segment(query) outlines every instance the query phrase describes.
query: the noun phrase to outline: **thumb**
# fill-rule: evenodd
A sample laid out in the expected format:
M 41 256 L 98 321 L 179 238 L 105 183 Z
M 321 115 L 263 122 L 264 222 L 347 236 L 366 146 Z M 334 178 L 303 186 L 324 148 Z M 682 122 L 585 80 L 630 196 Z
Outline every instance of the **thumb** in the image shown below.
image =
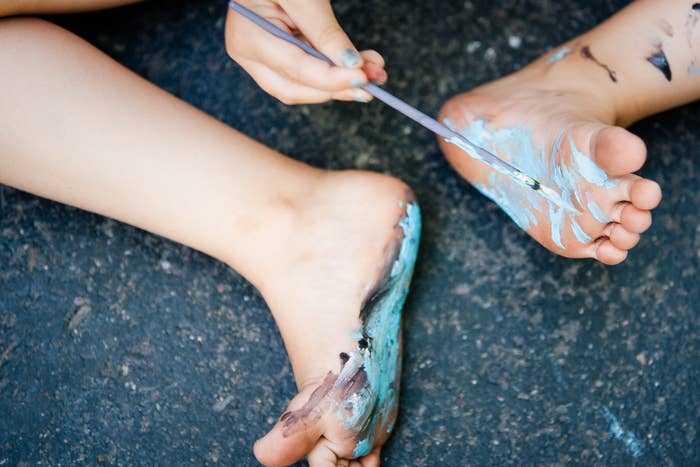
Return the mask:
M 344 31 L 339 25 L 328 0 L 283 0 L 279 3 L 308 41 L 318 50 L 327 56 L 337 65 L 348 68 L 361 68 L 363 64 L 363 59 Z

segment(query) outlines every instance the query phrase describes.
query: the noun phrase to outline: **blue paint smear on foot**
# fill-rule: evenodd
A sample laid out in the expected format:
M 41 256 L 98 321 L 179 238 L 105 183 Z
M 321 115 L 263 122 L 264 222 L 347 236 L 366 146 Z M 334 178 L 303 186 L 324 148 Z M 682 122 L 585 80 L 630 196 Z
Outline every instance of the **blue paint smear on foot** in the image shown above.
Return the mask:
M 570 49 L 565 47 L 559 50 L 547 59 L 546 64 L 552 64 L 560 60 L 570 53 L 571 51 Z
M 570 221 L 573 234 L 580 243 L 585 244 L 591 241 L 591 237 L 583 230 L 576 220 L 572 218 Z
M 605 406 L 601 411 L 609 425 L 610 432 L 614 438 L 621 441 L 624 445 L 626 450 L 632 457 L 637 458 L 641 457 L 643 454 L 643 449 L 639 441 L 633 432 L 624 430 L 616 417 Z
M 563 249 L 565 248 L 561 238 L 561 232 L 564 219 L 564 210 L 555 206 L 554 207 L 552 203 L 548 203 L 548 212 L 550 220 L 551 226 L 550 225 L 552 241 L 560 248 Z
M 584 179 L 590 183 L 609 188 L 616 186 L 610 182 L 607 175 L 589 156 L 584 154 L 578 150 L 572 139 L 570 143 L 571 150 L 574 163 L 578 171 Z
M 617 182 L 609 179 L 606 173 L 586 154 L 578 150 L 577 146 L 568 134 L 568 129 L 562 130 L 555 138 L 551 148 L 547 151 L 536 146 L 531 129 L 524 125 L 507 127 L 492 131 L 485 120 L 475 120 L 459 132 L 474 144 L 502 157 L 527 174 L 560 191 L 561 199 L 573 205 L 574 198 L 580 206 L 586 206 L 586 194 L 583 190 L 587 182 L 608 189 L 616 186 Z M 577 222 L 576 218 L 531 190 L 526 190 L 522 187 L 500 178 L 496 172 L 484 167 L 488 172 L 487 182 L 473 185 L 483 194 L 497 203 L 510 218 L 522 229 L 527 230 L 538 224 L 538 213 L 545 213 L 549 217 L 551 241 L 559 248 L 565 249 L 563 238 L 564 224 L 569 220 L 573 234 L 580 243 L 587 243 L 590 239 Z M 600 222 L 608 221 L 594 202 L 588 204 L 594 217 Z M 562 147 L 567 138 L 572 159 L 568 163 L 568 154 L 562 154 Z M 454 129 L 454 122 L 446 118 L 444 123 Z
M 592 216 L 600 223 L 607 224 L 611 219 L 603 213 L 600 207 L 591 199 L 589 195 L 587 195 L 588 202 L 587 207 Z
M 688 74 L 693 75 L 700 75 L 700 66 L 698 66 L 693 62 L 692 62 L 688 64 L 687 69 Z
M 367 377 L 368 386 L 362 395 L 355 394 L 346 401 L 356 409 L 350 419 L 342 417 L 340 412 L 335 413 L 346 427 L 351 423 L 361 422 L 361 426 L 352 426 L 360 432 L 367 432 L 367 437 L 358 441 L 353 453 L 355 458 L 367 455 L 372 449 L 375 439 L 375 426 L 387 426 L 387 433 L 394 427 L 389 424 L 389 418 L 396 407 L 401 368 L 400 347 L 401 312 L 408 292 L 419 245 L 421 226 L 421 214 L 417 203 L 409 203 L 406 207 L 406 215 L 397 225 L 403 230 L 403 237 L 398 255 L 391 268 L 386 292 L 376 304 L 364 323 L 361 336 L 368 338 L 371 347 L 352 353 L 350 359 L 360 357 Z

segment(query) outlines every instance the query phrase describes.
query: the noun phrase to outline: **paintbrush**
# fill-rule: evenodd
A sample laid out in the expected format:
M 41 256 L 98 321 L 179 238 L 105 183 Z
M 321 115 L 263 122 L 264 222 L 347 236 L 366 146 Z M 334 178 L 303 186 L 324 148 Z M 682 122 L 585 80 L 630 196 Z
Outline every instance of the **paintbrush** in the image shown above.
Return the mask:
M 499 172 L 506 174 L 516 181 L 530 188 L 548 200 L 567 211 L 578 214 L 578 210 L 568 201 L 563 199 L 556 191 L 542 184 L 537 180 L 483 148 L 474 144 L 465 137 L 403 101 L 373 83 L 367 83 L 361 87 L 376 98 L 433 132 L 442 137 L 448 142 L 457 146 L 470 156 L 485 163 Z M 233 0 L 229 1 L 229 7 L 265 30 L 277 37 L 298 47 L 308 54 L 332 66 L 336 66 L 329 58 L 309 45 Z

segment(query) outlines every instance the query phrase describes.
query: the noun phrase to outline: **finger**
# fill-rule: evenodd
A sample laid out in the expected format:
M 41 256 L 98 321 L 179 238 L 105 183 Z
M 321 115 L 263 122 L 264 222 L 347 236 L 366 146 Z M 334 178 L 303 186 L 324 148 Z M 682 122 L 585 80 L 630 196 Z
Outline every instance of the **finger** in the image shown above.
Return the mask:
M 385 61 L 382 55 L 375 50 L 370 49 L 364 50 L 359 53 L 363 59 L 365 63 L 370 62 L 382 68 L 386 67 L 385 66 Z
M 259 63 L 245 59 L 240 59 L 239 63 L 264 91 L 276 98 L 286 105 L 292 105 L 308 103 L 321 103 L 326 102 L 332 98 L 331 93 L 306 86 L 293 82 L 278 74 L 273 70 Z
M 227 35 L 227 49 L 233 58 L 238 62 L 242 59 L 259 62 L 290 81 L 322 91 L 332 92 L 360 86 L 367 82 L 367 78 L 362 70 L 346 69 L 330 65 L 307 54 L 293 45 L 273 36 L 256 25 L 237 14 L 226 20 L 232 22 L 231 26 L 226 28 L 233 32 Z M 289 32 L 288 26 L 279 18 L 268 18 L 276 25 Z
M 330 58 L 336 64 L 346 68 L 361 68 L 363 64 L 363 59 L 337 21 L 328 0 L 281 0 L 280 3 L 299 29 L 310 41 L 315 48 Z
M 350 89 L 331 94 L 331 98 L 335 100 L 344 101 L 352 101 L 365 103 L 370 102 L 373 98 L 369 93 L 361 89 Z
M 363 66 L 363 70 L 366 73 L 368 80 L 381 84 L 385 84 L 388 79 L 388 74 L 384 69 L 373 63 L 365 61 L 365 65 Z
M 289 80 L 306 86 L 329 92 L 338 91 L 354 87 L 359 87 L 367 82 L 367 78 L 362 70 L 348 69 L 330 65 L 318 59 L 307 54 L 294 46 L 276 38 L 269 40 L 261 40 L 257 41 L 255 53 L 258 61 Z

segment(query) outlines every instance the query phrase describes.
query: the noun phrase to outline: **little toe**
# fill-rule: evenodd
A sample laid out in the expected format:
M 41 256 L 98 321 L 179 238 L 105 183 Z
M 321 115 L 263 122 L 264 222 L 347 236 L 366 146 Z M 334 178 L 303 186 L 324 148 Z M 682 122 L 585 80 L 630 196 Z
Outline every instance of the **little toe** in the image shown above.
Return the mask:
M 650 210 L 656 208 L 661 201 L 662 195 L 659 184 L 651 180 L 641 178 L 634 182 L 630 188 L 630 201 L 638 208 L 644 210 Z
M 650 211 L 640 209 L 629 203 L 624 203 L 618 222 L 629 232 L 638 233 L 643 233 L 651 226 L 652 218 Z
M 621 224 L 611 223 L 607 229 L 606 227 L 606 234 L 609 238 L 612 244 L 619 249 L 624 250 L 628 250 L 636 246 L 640 239 L 640 235 L 637 233 L 627 231 Z
M 608 265 L 615 265 L 620 263 L 626 259 L 628 253 L 627 250 L 617 248 L 609 238 L 602 238 L 596 242 L 594 257 L 595 258 L 602 263 Z
M 639 137 L 620 127 L 606 126 L 598 130 L 593 136 L 591 140 L 591 153 L 595 161 L 609 176 L 616 177 L 628 174 L 636 171 L 640 169 L 646 160 L 646 147 L 643 141 Z

